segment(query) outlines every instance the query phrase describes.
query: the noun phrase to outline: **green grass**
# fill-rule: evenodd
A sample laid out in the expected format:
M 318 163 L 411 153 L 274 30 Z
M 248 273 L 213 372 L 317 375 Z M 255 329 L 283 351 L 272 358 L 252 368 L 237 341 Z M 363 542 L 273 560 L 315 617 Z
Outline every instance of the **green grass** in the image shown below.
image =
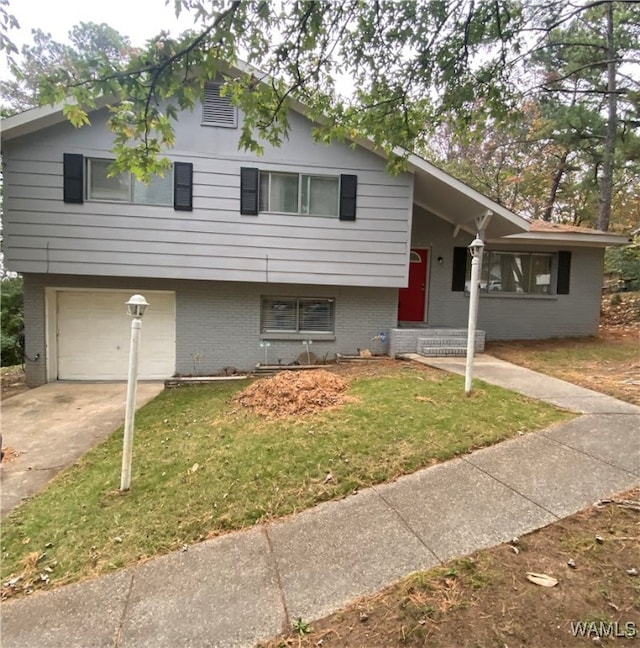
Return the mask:
M 607 341 L 594 338 L 563 341 L 563 345 L 555 347 L 536 349 L 528 348 L 526 352 L 529 363 L 543 369 L 554 371 L 563 372 L 567 370 L 574 371 L 577 365 L 592 363 L 622 363 L 631 361 L 635 359 L 640 359 L 640 348 L 637 341 L 617 341 L 614 345 Z
M 23 573 L 22 587 L 42 587 L 41 573 L 53 584 L 62 584 L 116 569 L 232 529 L 239 529 L 274 517 L 283 516 L 367 486 L 381 482 L 529 430 L 547 426 L 571 415 L 495 387 L 481 384 L 468 399 L 464 397 L 461 378 L 399 364 L 386 375 L 354 379 L 348 392 L 359 400 L 341 407 L 296 419 L 264 420 L 232 401 L 232 395 L 246 385 L 238 382 L 167 390 L 137 413 L 136 421 L 131 492 L 119 493 L 122 438 L 121 429 L 50 483 L 47 489 L 12 513 L 3 524 L 2 551 L 2 580 Z M 324 483 L 329 470 L 334 478 Z

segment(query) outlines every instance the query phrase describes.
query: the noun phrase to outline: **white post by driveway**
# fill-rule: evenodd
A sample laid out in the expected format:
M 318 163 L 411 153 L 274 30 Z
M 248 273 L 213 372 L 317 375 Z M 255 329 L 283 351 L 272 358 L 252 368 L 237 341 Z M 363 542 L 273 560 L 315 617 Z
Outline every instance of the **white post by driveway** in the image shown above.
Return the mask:
M 471 264 L 470 293 L 468 327 L 465 379 L 465 394 L 470 395 L 472 388 L 472 383 L 473 365 L 475 349 L 475 341 L 478 309 L 482 255 L 484 244 L 478 234 L 469 246 L 469 250 L 472 257 Z
M 141 330 L 141 319 L 148 304 L 142 295 L 135 295 L 127 302 L 128 312 L 132 317 L 130 349 L 125 416 L 121 478 L 120 491 L 130 490 L 134 424 L 138 365 L 138 355 Z

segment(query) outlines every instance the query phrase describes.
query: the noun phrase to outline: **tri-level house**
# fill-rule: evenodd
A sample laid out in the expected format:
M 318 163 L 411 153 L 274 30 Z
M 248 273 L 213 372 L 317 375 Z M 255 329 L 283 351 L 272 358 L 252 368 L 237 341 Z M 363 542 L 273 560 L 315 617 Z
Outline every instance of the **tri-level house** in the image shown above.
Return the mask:
M 144 185 L 128 174 L 108 175 L 113 137 L 107 127 L 107 110 L 93 112 L 90 126 L 76 129 L 66 121 L 60 107 L 42 107 L 8 118 L 1 124 L 4 170 L 4 247 L 6 267 L 23 275 L 27 379 L 31 386 L 57 380 L 113 380 L 127 377 L 129 325 L 124 302 L 138 292 L 151 304 L 143 320 L 140 378 L 161 379 L 177 374 L 212 374 L 228 366 L 249 370 L 259 362 L 290 363 L 312 342 L 311 350 L 322 359 L 368 347 L 373 353 L 445 349 L 436 338 L 453 338 L 467 323 L 469 266 L 467 246 L 480 228 L 485 241 L 478 325 L 490 339 L 585 336 L 597 333 L 604 246 L 622 243 L 620 236 L 552 226 L 536 227 L 415 155 L 409 155 L 407 171 L 394 176 L 385 172 L 386 160 L 362 142 L 355 146 L 314 144 L 309 121 L 300 112 L 291 112 L 291 134 L 279 149 L 267 146 L 262 157 L 237 149 L 241 114 L 220 95 L 217 83 L 207 85 L 201 107 L 181 114 L 176 126 L 175 145 L 168 153 L 173 171 Z

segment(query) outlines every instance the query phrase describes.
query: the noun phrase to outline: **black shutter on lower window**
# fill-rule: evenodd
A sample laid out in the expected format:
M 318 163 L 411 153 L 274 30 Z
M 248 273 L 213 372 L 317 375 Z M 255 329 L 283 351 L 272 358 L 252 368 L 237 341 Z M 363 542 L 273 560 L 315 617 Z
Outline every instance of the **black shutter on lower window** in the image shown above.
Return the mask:
M 258 215 L 259 207 L 259 169 L 255 168 L 241 167 L 241 198 L 240 213 L 243 215 Z
M 357 179 L 357 175 L 352 175 L 342 174 L 340 177 L 340 206 L 339 219 L 346 221 L 356 221 L 356 216 Z
M 63 153 L 63 200 L 67 203 L 83 203 L 84 189 L 84 157 L 80 154 L 73 154 Z
M 174 209 L 181 211 L 193 211 L 193 163 L 175 162 L 174 165 Z
M 569 294 L 570 290 L 571 255 L 571 252 L 567 251 L 558 251 L 558 258 L 557 284 L 556 293 L 559 294 Z
M 465 291 L 466 273 L 468 249 L 465 247 L 454 247 L 453 254 L 453 263 L 452 282 L 451 291 Z

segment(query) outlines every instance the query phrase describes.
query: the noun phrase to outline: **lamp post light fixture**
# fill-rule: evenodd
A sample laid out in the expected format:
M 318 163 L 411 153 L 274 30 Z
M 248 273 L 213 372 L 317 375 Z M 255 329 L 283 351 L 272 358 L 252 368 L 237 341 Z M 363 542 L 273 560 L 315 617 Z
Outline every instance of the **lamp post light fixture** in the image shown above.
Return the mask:
M 141 320 L 146 309 L 149 305 L 142 295 L 137 294 L 132 296 L 126 304 L 128 314 L 132 317 L 128 377 L 125 416 L 121 478 L 120 491 L 129 491 L 131 480 L 131 473 L 133 438 L 138 366 L 138 355 L 141 327 Z
M 479 297 L 480 279 L 480 273 L 484 243 L 478 234 L 468 247 L 472 258 L 471 263 L 470 292 L 468 328 L 466 359 L 465 382 L 465 395 L 471 394 L 472 384 L 473 362 L 474 358 L 477 317 Z

